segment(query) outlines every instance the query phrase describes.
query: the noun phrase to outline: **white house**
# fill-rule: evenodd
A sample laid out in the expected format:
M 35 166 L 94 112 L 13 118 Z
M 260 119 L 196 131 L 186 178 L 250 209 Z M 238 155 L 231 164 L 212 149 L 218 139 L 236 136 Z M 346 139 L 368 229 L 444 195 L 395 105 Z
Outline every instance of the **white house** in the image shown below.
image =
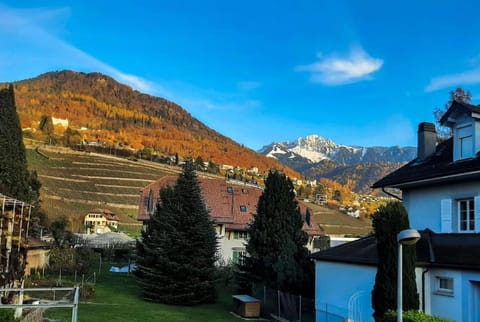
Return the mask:
M 403 202 L 409 215 L 410 225 L 421 232 L 422 237 L 417 246 L 417 260 L 416 277 L 421 309 L 427 313 L 456 321 L 480 322 L 480 137 L 480 107 L 454 101 L 441 120 L 441 124 L 452 129 L 452 138 L 438 144 L 434 125 L 430 123 L 420 123 L 418 135 L 418 157 L 374 184 L 372 188 L 395 188 L 401 190 Z M 342 245 L 313 255 L 316 261 L 316 299 L 317 321 L 341 321 L 347 317 L 355 321 L 372 321 L 371 294 L 374 283 L 378 258 L 374 237 L 367 237 L 354 242 Z
M 227 180 L 223 178 L 201 177 L 199 179 L 202 194 L 206 206 L 214 223 L 217 234 L 219 258 L 225 263 L 231 262 L 238 263 L 246 253 L 245 247 L 248 237 L 247 230 L 249 223 L 253 221 L 253 217 L 256 212 L 257 204 L 260 197 L 263 192 L 263 188 L 234 180 Z M 166 186 L 175 184 L 178 176 L 164 176 L 145 187 L 141 191 L 138 219 L 146 226 L 154 213 L 159 200 L 159 193 L 160 189 Z M 301 202 L 299 204 L 302 214 L 305 218 L 303 229 L 309 236 L 307 247 L 312 251 L 314 244 L 314 239 L 323 234 L 313 218 L 306 219 L 306 207 Z

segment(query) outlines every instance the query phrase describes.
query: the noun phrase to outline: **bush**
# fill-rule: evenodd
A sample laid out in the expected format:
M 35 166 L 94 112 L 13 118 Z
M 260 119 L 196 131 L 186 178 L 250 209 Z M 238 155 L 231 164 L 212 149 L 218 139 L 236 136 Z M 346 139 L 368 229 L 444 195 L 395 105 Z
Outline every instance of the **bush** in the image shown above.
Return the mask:
M 445 319 L 438 317 L 429 315 L 423 312 L 417 311 L 407 311 L 403 313 L 403 321 L 406 322 L 454 322 L 451 320 Z M 388 311 L 383 317 L 379 319 L 379 322 L 396 322 L 397 318 L 397 311 Z
M 14 322 L 16 321 L 14 317 L 14 310 L 7 309 L 3 309 L 1 310 L 0 311 L 0 321 L 9 322 Z
M 84 284 L 82 288 L 80 290 L 80 298 L 83 300 L 90 299 L 94 297 L 95 293 L 95 285 L 91 284 Z

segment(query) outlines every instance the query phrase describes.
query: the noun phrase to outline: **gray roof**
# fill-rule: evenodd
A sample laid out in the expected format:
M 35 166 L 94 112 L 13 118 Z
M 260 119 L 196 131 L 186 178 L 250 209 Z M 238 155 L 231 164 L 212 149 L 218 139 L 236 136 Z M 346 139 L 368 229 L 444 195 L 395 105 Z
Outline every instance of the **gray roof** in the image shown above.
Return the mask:
M 416 244 L 417 258 L 417 265 L 424 267 L 450 268 L 474 270 L 480 270 L 480 234 L 438 234 L 428 229 L 421 231 L 421 240 Z M 310 257 L 318 261 L 339 262 L 363 265 L 369 265 L 376 266 L 378 262 L 378 256 L 375 236 L 369 236 L 364 238 L 312 254 Z
M 107 232 L 109 233 L 97 234 L 75 234 L 77 244 L 88 247 L 97 248 L 124 248 L 133 247 L 135 244 L 135 239 L 130 237 L 124 233 Z
M 394 187 L 395 188 L 415 187 L 442 184 L 446 184 L 457 181 L 476 180 L 480 179 L 480 155 L 478 154 L 472 158 L 463 160 L 453 161 L 453 138 L 451 138 L 437 145 L 435 152 L 423 160 L 419 161 L 416 158 L 404 166 L 386 176 L 372 185 L 372 188 Z M 464 112 L 469 113 L 473 116 L 480 117 L 480 106 L 476 106 L 461 102 L 454 101 L 442 118 L 441 123 L 444 124 L 448 123 L 449 116 L 453 113 Z

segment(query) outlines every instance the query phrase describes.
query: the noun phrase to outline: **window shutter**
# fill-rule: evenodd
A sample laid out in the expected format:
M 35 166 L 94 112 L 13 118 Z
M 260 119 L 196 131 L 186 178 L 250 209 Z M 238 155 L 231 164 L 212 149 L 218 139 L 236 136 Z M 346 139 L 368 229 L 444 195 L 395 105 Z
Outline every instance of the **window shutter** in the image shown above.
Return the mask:
M 443 199 L 445 200 L 441 200 L 441 232 L 444 233 L 451 233 L 452 231 L 452 200 L 450 199 Z
M 475 232 L 480 232 L 480 196 L 475 196 L 474 199 L 474 214 L 475 222 L 474 220 L 475 228 Z
M 238 252 L 234 250 L 233 252 L 233 256 L 232 261 L 234 264 L 238 264 L 239 256 Z

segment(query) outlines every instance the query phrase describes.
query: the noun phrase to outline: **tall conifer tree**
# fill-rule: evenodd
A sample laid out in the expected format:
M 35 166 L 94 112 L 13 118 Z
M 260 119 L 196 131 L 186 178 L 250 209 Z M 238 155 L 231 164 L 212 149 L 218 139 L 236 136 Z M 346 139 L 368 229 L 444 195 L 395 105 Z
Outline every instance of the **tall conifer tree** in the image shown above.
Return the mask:
M 258 202 L 256 215 L 248 230 L 249 238 L 246 248 L 248 255 L 237 273 L 237 279 L 241 281 L 249 281 L 256 284 L 260 283 L 273 288 L 297 294 L 305 290 L 307 280 L 313 284 L 308 278 L 312 271 L 313 264 L 307 259 L 308 251 L 305 246 L 309 236 L 302 230 L 303 222 L 299 207 L 296 201 L 293 184 L 283 173 L 271 170 L 265 182 L 265 189 Z
M 375 280 L 375 284 L 372 293 L 372 304 L 374 311 L 374 316 L 376 320 L 381 319 L 388 310 L 397 310 L 397 272 L 398 250 L 397 235 L 400 231 L 410 228 L 407 212 L 400 202 L 391 202 L 386 205 L 379 208 L 373 216 L 373 226 L 377 242 L 378 260 L 379 261 Z M 419 298 L 416 286 L 415 277 L 416 251 L 415 246 L 405 246 L 403 250 L 403 310 L 418 310 L 419 306 Z
M 204 202 L 193 162 L 189 160 L 185 164 L 175 186 L 161 189 L 160 198 L 156 212 L 149 222 L 147 230 L 142 233 L 142 240 L 137 243 L 137 259 L 138 269 L 134 272 L 143 289 L 143 295 L 146 300 L 168 304 L 189 305 L 214 302 L 216 297 L 215 289 L 217 240 L 214 226 Z
M 24 145 L 22 139 L 22 133 L 18 116 L 16 110 L 13 86 L 11 84 L 8 88 L 0 90 L 0 192 L 13 197 L 26 201 L 30 201 L 28 184 L 29 176 L 27 169 L 26 154 Z

